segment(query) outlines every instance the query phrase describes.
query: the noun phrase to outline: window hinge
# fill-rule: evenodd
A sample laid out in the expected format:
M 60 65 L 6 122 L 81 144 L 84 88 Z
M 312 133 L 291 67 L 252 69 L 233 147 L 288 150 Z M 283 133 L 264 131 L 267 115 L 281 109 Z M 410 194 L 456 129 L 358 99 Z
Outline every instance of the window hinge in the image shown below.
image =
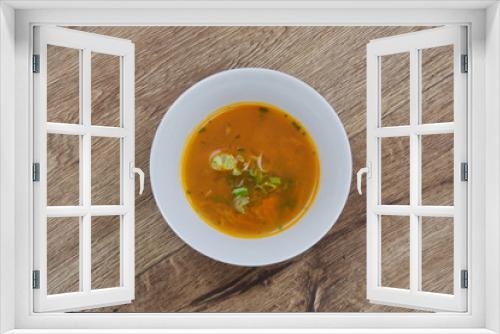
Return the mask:
M 143 194 L 144 188 L 144 181 L 145 175 L 143 171 L 139 168 L 137 168 L 135 167 L 133 162 L 130 162 L 129 165 L 129 177 L 134 180 L 135 174 L 138 174 L 140 183 L 139 195 Z
M 468 73 L 468 55 L 465 54 L 461 56 L 461 72 L 464 73 Z
M 469 175 L 468 168 L 468 163 L 466 162 L 462 162 L 461 165 L 461 181 L 468 181 L 468 173 Z
M 33 270 L 32 277 L 32 288 L 35 289 L 39 289 L 40 287 L 40 271 L 38 270 Z
M 32 64 L 32 72 L 35 73 L 39 73 L 40 71 L 40 55 L 35 54 L 33 55 Z
M 40 181 L 40 164 L 38 163 L 33 163 L 32 170 L 32 178 L 33 182 L 37 182 Z
M 461 288 L 466 289 L 468 288 L 468 270 L 461 270 Z
M 366 174 L 366 178 L 370 178 L 371 176 L 371 163 L 369 162 L 368 161 L 366 167 L 361 168 L 357 173 L 357 189 L 359 194 L 362 195 L 362 175 L 365 174 Z

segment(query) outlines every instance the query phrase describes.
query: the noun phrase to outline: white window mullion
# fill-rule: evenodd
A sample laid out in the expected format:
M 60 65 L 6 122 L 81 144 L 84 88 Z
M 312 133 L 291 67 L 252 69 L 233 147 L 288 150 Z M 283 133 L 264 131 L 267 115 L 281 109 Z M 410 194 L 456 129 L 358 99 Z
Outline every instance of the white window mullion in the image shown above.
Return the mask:
M 454 133 L 454 122 L 443 122 L 445 123 L 423 124 L 411 125 L 395 126 L 379 128 L 375 129 L 375 136 L 380 138 L 389 137 L 395 137 L 410 136 L 410 134 L 426 135 L 439 134 Z
M 421 267 L 420 262 L 421 246 L 419 229 L 419 218 L 415 212 L 410 212 L 410 290 L 414 292 L 418 291 L 420 287 Z M 415 127 L 419 124 L 420 104 L 420 70 L 419 51 L 413 48 L 410 52 L 410 126 Z M 410 132 L 410 207 L 416 207 L 420 202 L 420 182 L 421 178 L 420 165 L 420 138 L 418 134 Z
M 366 192 L 367 204 L 367 269 L 367 292 L 373 291 L 380 285 L 381 279 L 380 275 L 381 269 L 380 244 L 380 228 L 379 217 L 375 210 L 379 206 L 380 190 L 380 185 L 378 181 L 380 178 L 379 172 L 380 156 L 380 140 L 376 137 L 375 133 L 380 123 L 380 117 L 377 110 L 380 106 L 380 77 L 379 73 L 380 69 L 380 64 L 379 57 L 372 53 L 371 49 L 367 49 L 367 54 L 367 155 L 367 166 L 371 167 L 371 172 L 368 173 L 366 182 L 368 191 Z
M 91 288 L 91 247 L 90 249 L 91 241 L 91 227 L 90 216 L 88 213 L 81 217 L 80 222 L 80 269 L 79 273 L 80 291 L 86 293 L 90 292 Z
M 117 216 L 126 214 L 128 211 L 126 207 L 122 205 L 93 205 L 89 208 L 82 206 L 50 206 L 46 208 L 47 217 L 82 217 L 88 213 L 92 216 Z
M 135 233 L 134 229 L 135 213 L 134 199 L 135 193 L 134 173 L 135 167 L 135 139 L 134 135 L 127 135 L 122 138 L 121 145 L 121 198 L 122 204 L 127 210 L 127 214 L 121 216 L 120 222 L 121 226 L 120 247 L 120 271 L 121 285 L 131 291 L 130 299 L 134 298 L 135 275 L 134 271 L 135 263 Z M 120 73 L 121 87 L 120 109 L 121 117 L 121 125 L 128 134 L 132 133 L 135 126 L 135 119 L 133 111 L 135 103 L 135 96 L 134 63 L 135 65 L 134 45 L 132 44 L 129 52 L 123 55 L 120 63 L 121 69 Z
M 123 128 L 119 128 L 106 126 L 86 125 L 78 124 L 68 124 L 64 123 L 48 122 L 47 125 L 47 132 L 49 133 L 71 135 L 80 135 L 89 134 L 92 136 L 105 137 L 120 138 L 129 135 L 129 131 Z
M 120 188 L 120 204 L 127 206 L 129 201 L 127 197 L 128 187 L 127 187 L 130 176 L 130 171 L 125 169 L 125 165 L 130 165 L 127 163 L 123 163 L 124 161 L 128 162 L 130 159 L 124 147 L 128 147 L 126 142 L 130 140 L 126 137 L 121 139 L 120 146 Z M 125 229 L 127 228 L 127 220 L 129 220 L 122 215 L 120 217 L 120 254 L 119 252 L 120 260 L 120 286 L 125 286 L 127 279 L 124 277 L 127 273 L 127 256 L 125 247 L 127 243 L 125 239 L 126 235 Z M 120 127 L 124 128 L 129 125 L 126 119 L 126 113 L 124 109 L 125 104 L 124 101 L 124 79 L 124 61 L 122 56 L 120 59 L 120 98 L 119 102 L 120 118 Z
M 418 205 L 420 206 L 400 205 L 377 205 L 372 210 L 375 214 L 380 215 L 407 216 L 414 214 L 420 217 L 453 217 L 455 212 L 454 207 L 450 206 L 426 206 Z
M 59 127 L 59 129 L 54 129 L 55 131 L 59 130 L 58 133 L 79 135 L 79 187 L 80 191 L 79 194 L 80 200 L 79 207 L 81 208 L 79 216 L 79 291 L 84 291 L 88 289 L 86 278 L 84 274 L 88 264 L 82 255 L 85 251 L 87 241 L 85 236 L 86 226 L 88 225 L 85 218 L 86 214 L 85 206 L 86 200 L 85 185 L 86 181 L 83 176 L 87 168 L 83 162 L 85 155 L 84 133 L 73 133 L 66 131 L 72 127 L 67 126 L 65 127 Z M 80 50 L 79 55 L 79 119 L 81 124 L 88 113 L 84 111 L 87 107 L 87 103 L 84 103 L 86 93 L 84 75 L 86 69 L 83 65 L 84 61 L 84 55 L 83 50 Z M 47 122 L 47 132 L 51 132 L 51 123 Z M 47 207 L 47 214 L 51 211 Z M 63 212 L 67 210 L 58 210 Z
M 91 217 L 90 213 L 91 197 L 91 137 L 89 133 L 85 133 L 82 137 L 82 142 L 80 156 L 81 173 L 80 174 L 81 181 L 82 205 L 85 210 L 85 215 L 81 218 L 80 239 L 80 279 L 82 287 L 82 291 L 86 293 L 90 292 L 91 288 Z M 91 122 L 91 52 L 87 49 L 83 49 L 81 66 L 82 70 L 81 77 L 81 104 L 82 108 L 81 113 L 82 126 L 89 126 Z

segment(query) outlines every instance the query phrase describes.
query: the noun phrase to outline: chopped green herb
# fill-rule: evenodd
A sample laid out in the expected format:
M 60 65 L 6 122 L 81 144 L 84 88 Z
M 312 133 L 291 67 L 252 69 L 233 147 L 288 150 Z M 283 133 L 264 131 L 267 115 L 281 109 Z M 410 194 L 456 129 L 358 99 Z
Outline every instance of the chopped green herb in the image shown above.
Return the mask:
M 296 129 L 300 131 L 301 129 L 301 127 L 297 122 L 293 121 L 291 123 Z
M 259 112 L 264 113 L 270 112 L 268 111 L 270 110 L 266 107 L 261 106 L 260 108 L 259 106 Z
M 279 177 L 275 176 L 270 176 L 269 178 L 269 182 L 272 184 L 276 185 L 280 185 L 281 183 L 281 179 Z
M 265 186 L 271 189 L 271 190 L 275 190 L 277 187 L 278 186 L 268 181 L 267 181 L 265 182 L 264 182 L 263 186 Z
M 264 184 L 257 184 L 255 187 L 255 189 L 257 189 L 261 191 L 265 194 L 267 194 L 267 190 L 265 189 Z
M 263 179 L 262 169 L 252 169 L 249 171 L 249 175 L 254 178 L 255 181 L 258 185 L 262 183 Z
M 234 155 L 226 153 L 215 152 L 210 161 L 211 166 L 214 170 L 228 172 L 224 175 L 229 185 L 232 189 L 231 193 L 232 197 L 232 203 L 235 210 L 241 213 L 245 213 L 246 207 L 251 201 L 251 192 L 258 191 L 264 196 L 282 186 L 285 191 L 288 186 L 289 181 L 286 177 L 283 181 L 280 177 L 273 175 L 269 175 L 262 165 L 263 158 L 262 154 L 245 158 L 242 153 Z M 230 204 L 227 198 L 214 195 L 210 197 L 214 202 L 221 202 Z M 237 152 L 244 152 L 243 148 L 237 147 Z M 206 193 L 206 197 L 211 194 Z
M 186 189 L 186 194 L 190 195 L 191 193 L 192 192 L 188 189 L 187 191 Z
M 237 150 L 240 154 L 241 153 L 245 151 L 245 149 L 241 147 L 238 147 Z
M 246 187 L 242 186 L 243 187 L 239 187 L 232 190 L 232 194 L 237 197 L 242 196 L 248 196 L 249 194 L 248 189 Z
M 198 133 L 202 133 L 206 131 L 206 127 L 203 127 L 199 129 Z

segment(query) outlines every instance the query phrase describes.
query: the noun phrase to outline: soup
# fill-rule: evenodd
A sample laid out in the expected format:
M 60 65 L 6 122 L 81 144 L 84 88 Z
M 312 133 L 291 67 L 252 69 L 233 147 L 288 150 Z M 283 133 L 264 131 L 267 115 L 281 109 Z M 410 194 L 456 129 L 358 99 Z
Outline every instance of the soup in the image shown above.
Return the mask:
M 303 125 L 289 114 L 275 106 L 259 102 L 240 102 L 223 107 L 212 114 L 195 129 L 188 139 L 183 154 L 181 165 L 181 180 L 189 203 L 204 222 L 221 232 L 234 237 L 249 238 L 267 237 L 281 232 L 292 226 L 300 219 L 310 206 L 318 189 L 320 173 L 318 153 L 312 139 Z

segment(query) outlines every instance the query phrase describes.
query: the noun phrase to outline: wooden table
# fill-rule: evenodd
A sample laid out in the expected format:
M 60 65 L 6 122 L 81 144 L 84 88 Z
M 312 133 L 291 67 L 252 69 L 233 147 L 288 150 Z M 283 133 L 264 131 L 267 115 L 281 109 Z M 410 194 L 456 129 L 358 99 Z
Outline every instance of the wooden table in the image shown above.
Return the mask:
M 182 242 L 166 224 L 154 201 L 149 180 L 149 154 L 156 128 L 169 107 L 182 92 L 203 78 L 226 69 L 245 67 L 263 67 L 283 71 L 304 80 L 326 98 L 339 115 L 348 133 L 353 155 L 353 174 L 365 165 L 366 131 L 366 44 L 372 39 L 418 30 L 410 27 L 85 27 L 78 29 L 133 40 L 136 48 L 136 164 L 146 172 L 145 193 L 136 197 L 136 298 L 132 304 L 95 310 L 109 312 L 360 312 L 405 311 L 397 308 L 371 304 L 366 298 L 366 209 L 366 198 L 357 194 L 353 183 L 343 214 L 328 234 L 309 251 L 284 263 L 258 268 L 243 268 L 216 262 L 198 253 Z M 55 227 L 48 242 L 56 245 L 49 254 L 51 287 L 62 290 L 77 285 L 75 272 L 75 238 L 70 238 L 67 230 Z M 93 260 L 97 281 L 104 286 L 117 281 L 117 252 L 110 247 L 118 240 L 112 236 L 116 231 L 112 223 L 95 228 Z M 385 264 L 392 282 L 401 283 L 408 279 L 407 235 L 395 229 L 388 236 L 390 243 Z M 102 146 L 93 163 L 93 169 L 104 186 L 112 189 L 110 159 L 112 148 Z M 62 73 L 50 82 L 58 87 L 50 101 L 61 117 L 65 117 L 67 102 L 57 90 L 64 90 L 66 77 Z M 106 94 L 117 94 L 104 60 L 95 67 L 101 66 L 102 79 L 99 93 L 104 101 Z M 61 177 L 61 173 L 55 173 L 48 178 L 57 190 L 59 201 L 67 198 L 65 182 L 71 177 L 78 183 L 75 173 Z M 428 263 L 435 278 L 435 285 L 441 284 L 439 278 L 450 262 L 445 254 L 438 253 L 440 259 Z M 53 151 L 52 164 L 77 164 L 78 156 L 65 160 L 60 157 L 71 148 L 62 144 L 61 152 Z M 396 145 L 383 158 L 397 165 L 400 161 L 395 157 L 405 148 Z M 436 158 L 447 154 L 451 148 L 437 143 L 433 149 Z M 447 184 L 452 182 L 444 171 L 435 175 L 434 184 Z M 94 104 L 93 114 L 104 113 L 111 107 L 103 101 Z M 63 53 L 54 52 L 52 60 L 58 64 L 55 71 L 68 60 Z M 394 189 L 387 193 L 392 202 L 400 201 L 402 192 Z M 435 229 L 426 236 L 437 239 L 446 231 Z M 95 193 L 105 201 L 111 196 L 104 191 Z M 429 185 L 432 194 L 433 184 Z

